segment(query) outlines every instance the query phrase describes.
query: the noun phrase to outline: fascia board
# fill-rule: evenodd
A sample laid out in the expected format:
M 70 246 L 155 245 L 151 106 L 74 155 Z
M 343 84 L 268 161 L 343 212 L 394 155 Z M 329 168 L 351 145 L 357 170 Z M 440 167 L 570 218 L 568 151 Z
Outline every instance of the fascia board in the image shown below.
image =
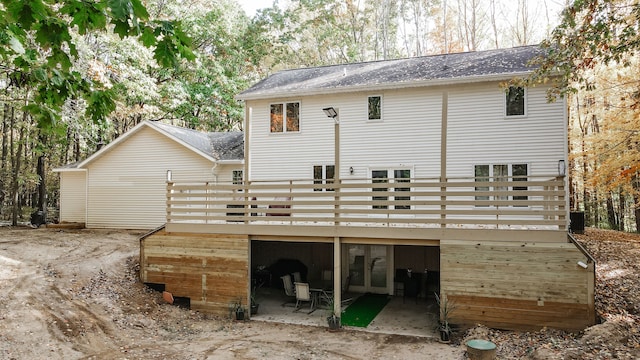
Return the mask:
M 309 96 L 331 94 L 369 91 L 392 90 L 405 88 L 428 87 L 455 85 L 470 83 L 501 81 L 524 77 L 530 75 L 531 71 L 513 73 L 489 75 L 482 75 L 467 77 L 429 80 L 383 84 L 378 84 L 354 86 L 331 88 L 325 88 L 304 90 L 296 89 L 295 91 L 277 92 L 270 92 L 267 94 L 248 95 L 244 96 L 240 94 L 235 97 L 238 100 L 258 100 L 296 96 Z

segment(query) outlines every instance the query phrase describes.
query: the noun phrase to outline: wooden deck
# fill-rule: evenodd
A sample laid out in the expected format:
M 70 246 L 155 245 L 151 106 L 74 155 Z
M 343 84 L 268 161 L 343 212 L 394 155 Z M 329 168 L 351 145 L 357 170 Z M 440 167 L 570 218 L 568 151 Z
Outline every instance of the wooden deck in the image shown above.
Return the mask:
M 476 230 L 533 230 L 542 231 L 536 238 L 551 241 L 565 241 L 562 237 L 552 237 L 559 230 L 565 232 L 568 227 L 567 199 L 563 178 L 530 177 L 525 181 L 510 181 L 503 179 L 487 179 L 483 182 L 472 179 L 450 179 L 446 181 L 416 178 L 394 183 L 392 178 L 373 183 L 366 179 L 343 180 L 338 183 L 315 183 L 310 180 L 257 182 L 246 184 L 181 183 L 169 182 L 167 186 L 167 230 L 171 232 L 188 232 L 307 236 L 310 228 L 319 236 L 353 236 L 422 239 L 429 238 L 482 239 L 487 237 Z M 501 231 L 495 235 L 507 240 L 507 236 Z M 528 235 L 523 231 L 518 237 Z
M 312 181 L 279 181 L 245 184 L 167 183 L 167 222 L 165 229 L 141 239 L 141 277 L 144 282 L 164 284 L 175 296 L 190 297 L 192 308 L 221 315 L 228 314 L 230 304 L 240 301 L 247 305 L 249 300 L 251 260 L 251 242 L 274 242 L 286 247 L 287 243 L 308 244 L 330 244 L 333 271 L 344 276 L 347 264 L 342 263 L 343 244 L 431 247 L 440 247 L 440 295 L 457 304 L 453 321 L 462 324 L 481 323 L 492 327 L 508 329 L 536 329 L 546 326 L 576 331 L 595 323 L 594 296 L 595 265 L 590 256 L 567 238 L 568 216 L 564 178 L 532 178 L 516 183 L 512 181 L 453 179 L 442 181 L 431 179 L 412 179 L 408 182 L 394 183 L 392 179 L 379 183 L 356 180 L 320 184 Z M 335 292 L 335 303 L 340 304 L 340 291 Z M 334 288 L 340 288 L 341 279 L 336 277 Z

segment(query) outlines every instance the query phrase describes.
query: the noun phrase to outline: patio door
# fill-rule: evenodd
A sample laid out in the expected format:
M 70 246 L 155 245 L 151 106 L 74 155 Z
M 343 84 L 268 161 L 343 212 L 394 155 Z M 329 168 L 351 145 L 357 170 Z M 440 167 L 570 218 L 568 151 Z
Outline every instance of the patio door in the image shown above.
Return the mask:
M 390 252 L 391 247 L 386 245 L 374 245 L 346 244 L 346 249 L 343 253 L 346 258 L 342 260 L 348 271 L 350 277 L 349 284 L 349 291 L 357 292 L 390 293 L 392 281 L 391 272 L 392 265 L 390 259 L 392 259 Z

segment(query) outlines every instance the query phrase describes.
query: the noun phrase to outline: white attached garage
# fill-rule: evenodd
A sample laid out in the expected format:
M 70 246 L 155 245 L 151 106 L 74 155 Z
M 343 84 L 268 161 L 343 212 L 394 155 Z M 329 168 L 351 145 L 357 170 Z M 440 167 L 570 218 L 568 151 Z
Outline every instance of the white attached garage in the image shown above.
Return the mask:
M 163 225 L 166 218 L 166 190 L 167 172 L 171 171 L 172 179 L 178 181 L 192 180 L 205 181 L 231 181 L 234 171 L 241 171 L 243 162 L 243 138 L 241 132 L 217 133 L 203 133 L 192 130 L 159 123 L 146 121 L 141 123 L 128 132 L 82 162 L 53 170 L 60 173 L 60 221 L 85 223 L 87 228 L 106 228 L 151 229 Z

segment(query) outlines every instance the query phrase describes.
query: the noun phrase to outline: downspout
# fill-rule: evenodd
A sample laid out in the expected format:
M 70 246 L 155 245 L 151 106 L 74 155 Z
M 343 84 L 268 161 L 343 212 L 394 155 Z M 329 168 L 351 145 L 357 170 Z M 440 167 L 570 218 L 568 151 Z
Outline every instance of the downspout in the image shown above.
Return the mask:
M 88 226 L 88 219 L 89 199 L 89 193 L 88 189 L 89 185 L 89 173 L 88 169 L 84 171 L 85 179 L 84 178 L 85 186 L 85 220 L 84 218 L 85 226 L 83 227 L 87 228 Z
M 219 164 L 216 161 L 211 169 L 211 172 L 213 176 L 214 182 L 214 186 L 217 185 L 218 175 L 218 174 L 217 168 Z M 206 197 L 207 203 L 206 208 L 208 211 L 209 207 L 209 194 L 210 194 L 208 186 L 206 191 L 207 193 L 207 199 Z M 214 196 L 215 196 L 217 189 L 216 187 L 214 190 Z M 204 222 L 208 223 L 208 217 L 206 221 Z

